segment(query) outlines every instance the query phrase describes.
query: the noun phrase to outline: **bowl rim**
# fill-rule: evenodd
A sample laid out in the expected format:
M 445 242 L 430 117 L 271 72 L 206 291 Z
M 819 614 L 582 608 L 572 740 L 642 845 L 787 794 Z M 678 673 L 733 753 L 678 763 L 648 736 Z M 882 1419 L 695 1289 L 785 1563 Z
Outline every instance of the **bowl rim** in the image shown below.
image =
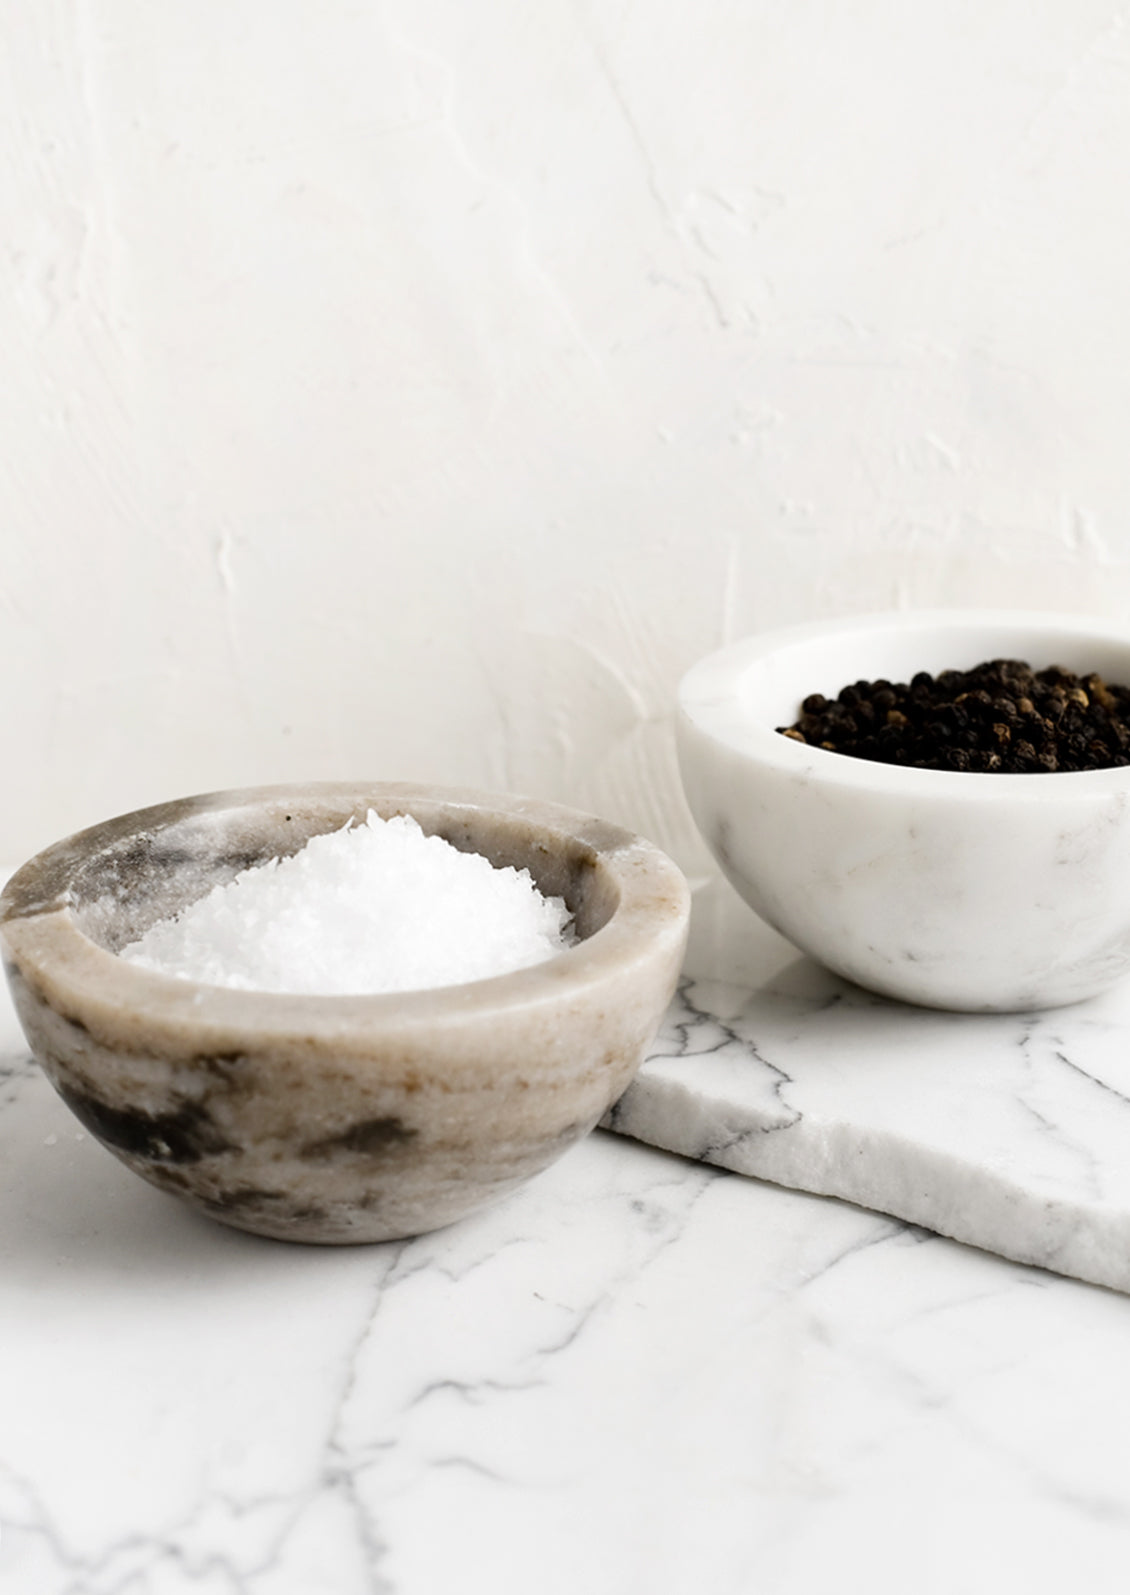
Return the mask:
M 1091 771 L 1021 772 L 943 771 L 869 761 L 796 741 L 751 718 L 739 698 L 750 669 L 774 654 L 857 635 L 904 636 L 918 630 L 975 630 L 1044 633 L 1049 638 L 1078 638 L 1126 648 L 1130 667 L 1130 628 L 1097 616 L 1054 611 L 962 608 L 933 608 L 865 613 L 775 628 L 736 640 L 695 662 L 681 678 L 677 691 L 677 717 L 680 744 L 689 729 L 751 762 L 809 781 L 846 788 L 879 790 L 892 795 L 967 800 L 1047 801 L 1051 795 L 1101 798 L 1130 791 L 1130 765 Z
M 690 888 L 675 862 L 654 843 L 619 825 L 547 800 L 430 783 L 358 781 L 288 783 L 205 792 L 131 811 L 62 838 L 28 859 L 9 879 L 0 897 L 0 944 L 6 964 L 49 995 L 50 1005 L 115 1025 L 126 1015 L 159 1028 L 269 1040 L 301 1034 L 311 1039 L 405 1036 L 461 1024 L 490 1012 L 548 1008 L 615 982 L 666 945 L 682 949 L 689 917 Z M 398 812 L 411 813 L 412 801 L 512 818 L 588 849 L 612 875 L 620 896 L 607 922 L 589 936 L 539 964 L 480 980 L 402 992 L 361 994 L 293 994 L 213 986 L 149 970 L 122 959 L 84 933 L 76 920 L 65 877 L 100 843 L 143 832 L 152 835 L 175 821 L 217 810 L 316 799 L 366 801 L 366 794 L 393 801 Z

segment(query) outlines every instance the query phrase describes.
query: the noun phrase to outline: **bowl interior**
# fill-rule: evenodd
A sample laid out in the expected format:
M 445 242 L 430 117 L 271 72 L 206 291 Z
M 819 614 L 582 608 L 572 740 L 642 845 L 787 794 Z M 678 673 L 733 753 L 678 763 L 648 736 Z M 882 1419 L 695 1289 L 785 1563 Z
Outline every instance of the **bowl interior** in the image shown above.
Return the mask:
M 362 821 L 370 808 L 385 818 L 410 813 L 427 835 L 438 835 L 462 851 L 483 853 L 495 866 L 528 869 L 543 894 L 563 897 L 574 919 L 578 940 L 589 938 L 610 921 L 621 898 L 620 886 L 596 848 L 564 827 L 556 831 L 520 812 L 422 796 L 396 796 L 374 791 L 356 795 L 280 795 L 168 805 L 168 813 L 147 811 L 87 832 L 87 848 L 77 848 L 56 887 L 66 890 L 76 926 L 92 941 L 114 954 L 141 935 L 156 921 L 173 916 L 217 886 L 227 884 L 241 871 L 299 851 L 312 836 L 339 829 L 351 820 Z

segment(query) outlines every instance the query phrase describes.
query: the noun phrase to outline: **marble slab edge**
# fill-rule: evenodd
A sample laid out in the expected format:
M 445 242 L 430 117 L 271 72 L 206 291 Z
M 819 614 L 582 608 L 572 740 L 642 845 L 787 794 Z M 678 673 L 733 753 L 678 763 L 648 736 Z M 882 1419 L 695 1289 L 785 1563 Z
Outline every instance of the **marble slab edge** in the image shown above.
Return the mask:
M 803 960 L 788 980 L 754 992 L 718 983 L 683 981 L 645 1066 L 602 1123 L 605 1129 L 699 1161 L 789 1188 L 851 1202 L 1011 1260 L 1130 1293 L 1130 1008 L 1130 991 L 1040 1015 L 954 1015 L 912 1008 L 861 992 Z

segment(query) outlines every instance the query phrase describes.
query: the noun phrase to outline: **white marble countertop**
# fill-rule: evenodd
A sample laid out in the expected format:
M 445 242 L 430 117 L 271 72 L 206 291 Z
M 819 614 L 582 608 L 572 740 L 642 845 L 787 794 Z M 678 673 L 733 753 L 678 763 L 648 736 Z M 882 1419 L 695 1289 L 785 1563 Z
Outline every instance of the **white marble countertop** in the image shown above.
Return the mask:
M 835 1200 L 788 1191 L 598 1131 L 523 1192 L 481 1218 L 409 1243 L 345 1250 L 293 1248 L 221 1229 L 139 1182 L 86 1136 L 29 1061 L 5 994 L 0 1018 L 0 1590 L 42 1595 L 684 1595 L 824 1595 L 973 1595 L 982 1591 L 1124 1591 L 1130 1559 L 1130 1298 L 983 1253 Z

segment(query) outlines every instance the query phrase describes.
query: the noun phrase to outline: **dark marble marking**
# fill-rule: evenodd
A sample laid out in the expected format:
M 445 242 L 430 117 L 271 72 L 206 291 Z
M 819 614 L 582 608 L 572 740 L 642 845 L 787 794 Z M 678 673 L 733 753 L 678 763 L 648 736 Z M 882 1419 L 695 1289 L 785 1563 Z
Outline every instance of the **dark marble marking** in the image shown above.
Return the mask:
M 232 1215 L 247 1222 L 260 1218 L 273 1223 L 285 1222 L 305 1225 L 314 1224 L 324 1225 L 334 1218 L 331 1210 L 317 1204 L 298 1201 L 289 1193 L 241 1185 L 206 1194 L 193 1190 L 189 1198 L 207 1212 L 216 1216 Z
M 356 1122 L 340 1132 L 308 1143 L 301 1148 L 301 1156 L 315 1160 L 328 1160 L 344 1152 L 373 1157 L 382 1155 L 389 1149 L 412 1140 L 418 1133 L 414 1128 L 405 1125 L 398 1116 L 372 1118 Z
M 218 1187 L 213 1191 L 201 1190 L 192 1177 L 174 1166 L 155 1164 L 145 1170 L 145 1178 L 154 1186 L 189 1203 L 215 1218 L 233 1217 L 251 1222 L 261 1218 L 273 1224 L 284 1223 L 326 1225 L 334 1220 L 331 1210 L 310 1202 L 299 1202 L 290 1193 L 242 1184 Z
M 65 893 L 55 893 L 49 896 L 37 896 L 33 891 L 21 892 L 17 890 L 5 889 L 0 922 L 49 916 L 70 907 L 70 897 Z
M 202 1071 L 219 1081 L 227 1082 L 244 1067 L 248 1064 L 251 1055 L 247 1051 L 238 1049 L 232 1051 L 200 1053 L 188 1060 L 188 1069 L 196 1071 Z
M 154 1163 L 195 1163 L 206 1157 L 234 1149 L 221 1133 L 203 1104 L 187 1102 L 172 1112 L 152 1114 L 112 1106 L 69 1085 L 59 1084 L 57 1088 L 70 1109 L 97 1138 L 115 1149 Z

